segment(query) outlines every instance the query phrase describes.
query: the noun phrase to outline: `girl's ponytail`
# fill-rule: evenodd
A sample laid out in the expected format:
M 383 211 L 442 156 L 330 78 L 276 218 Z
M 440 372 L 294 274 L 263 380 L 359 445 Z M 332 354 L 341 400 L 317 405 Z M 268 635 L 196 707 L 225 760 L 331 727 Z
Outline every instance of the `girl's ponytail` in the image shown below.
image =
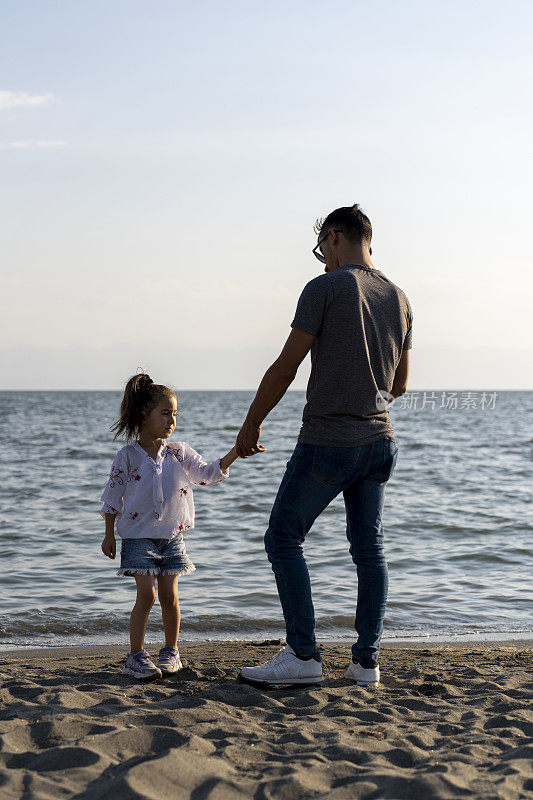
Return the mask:
M 173 390 L 163 385 L 155 384 L 147 373 L 142 372 L 133 376 L 127 381 L 120 407 L 119 419 L 111 426 L 110 430 L 115 432 L 113 440 L 125 433 L 127 443 L 139 435 L 141 428 L 150 412 L 161 399 L 174 396 Z

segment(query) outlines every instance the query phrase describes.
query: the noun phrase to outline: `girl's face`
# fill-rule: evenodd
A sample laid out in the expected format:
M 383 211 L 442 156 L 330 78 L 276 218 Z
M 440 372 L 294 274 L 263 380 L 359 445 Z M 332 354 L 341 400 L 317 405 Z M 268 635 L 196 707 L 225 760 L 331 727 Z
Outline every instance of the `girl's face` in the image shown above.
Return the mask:
M 176 425 L 177 411 L 177 398 L 173 395 L 170 397 L 161 399 L 148 415 L 142 427 L 141 434 L 153 439 L 165 439 L 169 437 L 174 430 Z

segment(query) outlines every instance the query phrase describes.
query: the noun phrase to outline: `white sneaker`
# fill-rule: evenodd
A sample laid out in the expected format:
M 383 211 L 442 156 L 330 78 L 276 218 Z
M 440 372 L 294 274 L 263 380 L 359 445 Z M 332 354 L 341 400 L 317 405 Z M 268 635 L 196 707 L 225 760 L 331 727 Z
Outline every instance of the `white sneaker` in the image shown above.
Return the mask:
M 182 664 L 178 648 L 166 645 L 159 650 L 157 666 L 161 671 L 164 676 L 178 671 L 182 669 Z
M 286 645 L 269 661 L 259 666 L 253 667 L 244 667 L 239 674 L 239 677 L 246 681 L 259 684 L 312 684 L 322 682 L 322 664 L 318 654 L 311 658 L 306 660 L 299 659 L 290 645 Z
M 123 671 L 123 673 L 131 675 L 139 680 L 152 680 L 162 676 L 161 670 L 153 663 L 147 651 L 143 649 L 135 653 L 132 652 L 128 653 Z
M 346 676 L 357 683 L 357 685 L 366 686 L 378 686 L 380 679 L 380 673 L 379 666 L 372 668 L 363 668 L 360 663 L 351 662 L 346 671 Z

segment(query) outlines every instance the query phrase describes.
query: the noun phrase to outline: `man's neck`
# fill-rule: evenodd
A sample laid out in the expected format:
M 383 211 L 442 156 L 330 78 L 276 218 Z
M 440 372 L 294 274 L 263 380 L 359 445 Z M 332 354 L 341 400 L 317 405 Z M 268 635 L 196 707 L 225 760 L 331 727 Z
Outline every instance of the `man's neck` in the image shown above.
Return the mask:
M 347 249 L 338 253 L 338 263 L 329 271 L 332 271 L 346 265 L 351 264 L 368 267 L 370 269 L 375 269 L 368 251 L 357 248 L 355 249 Z

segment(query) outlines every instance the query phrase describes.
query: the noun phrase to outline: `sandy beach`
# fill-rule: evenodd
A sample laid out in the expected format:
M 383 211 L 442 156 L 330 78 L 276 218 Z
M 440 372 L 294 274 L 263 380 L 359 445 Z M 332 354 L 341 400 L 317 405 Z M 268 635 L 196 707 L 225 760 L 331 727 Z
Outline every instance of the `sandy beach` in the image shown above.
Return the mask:
M 118 646 L 56 648 L 0 653 L 1 685 L 0 735 L 1 747 L 0 797 L 24 800 L 119 798 L 123 800 L 181 798 L 222 800 L 236 798 L 325 798 L 329 800 L 395 798 L 428 800 L 432 798 L 531 798 L 533 790 L 532 641 L 448 644 L 384 644 L 380 660 L 383 681 L 377 690 L 359 688 L 343 677 L 350 653 L 348 644 L 321 644 L 325 680 L 321 687 L 261 689 L 237 682 L 238 671 L 243 664 L 259 663 L 279 650 L 280 643 L 224 643 L 180 644 L 185 668 L 176 675 L 141 685 L 121 673 L 126 648 Z M 155 656 L 157 644 L 146 648 Z

